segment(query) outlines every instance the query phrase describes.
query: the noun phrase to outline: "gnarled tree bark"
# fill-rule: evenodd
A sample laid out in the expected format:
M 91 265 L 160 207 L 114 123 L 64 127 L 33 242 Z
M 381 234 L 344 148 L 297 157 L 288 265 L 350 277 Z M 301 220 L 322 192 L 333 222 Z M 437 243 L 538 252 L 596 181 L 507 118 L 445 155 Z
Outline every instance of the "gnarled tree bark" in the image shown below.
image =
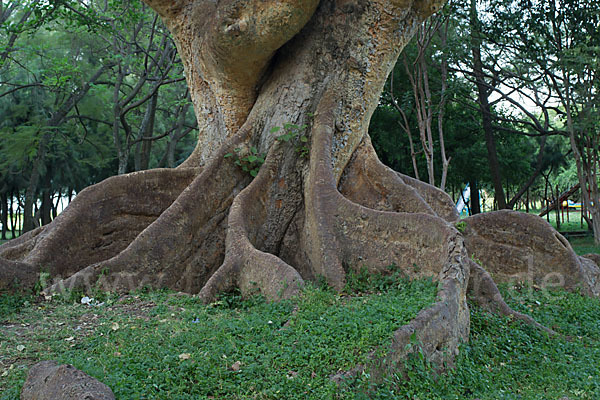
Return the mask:
M 441 6 L 441 1 L 327 0 L 247 1 L 147 0 L 170 28 L 183 61 L 200 132 L 198 144 L 191 156 L 178 168 L 150 170 L 111 178 L 81 192 L 67 209 L 52 222 L 0 247 L 0 286 L 7 290 L 17 278 L 21 287 L 32 287 L 40 270 L 48 271 L 57 281 L 48 291 L 97 285 L 110 290 L 127 291 L 146 285 L 195 293 L 208 303 L 221 291 L 238 287 L 244 294 L 260 292 L 272 300 L 293 296 L 305 281 L 322 277 L 336 290 L 344 289 L 346 272 L 366 267 L 372 271 L 383 271 L 393 263 L 412 276 L 434 276 L 442 282 L 437 303 L 395 334 L 390 355 L 379 363 L 386 368 L 393 366 L 406 354 L 406 343 L 414 332 L 424 344 L 426 354 L 440 363 L 455 354 L 458 344 L 468 338 L 469 318 L 466 296 L 469 286 L 474 300 L 495 312 L 510 313 L 489 274 L 469 259 L 471 242 L 481 261 L 496 248 L 493 240 L 485 241 L 476 219 L 469 221 L 463 235 L 455 226 L 459 217 L 449 196 L 437 188 L 397 173 L 379 163 L 366 130 L 387 77 L 403 47 L 420 23 Z M 577 272 L 582 280 L 570 279 L 569 286 L 584 285 L 592 295 L 596 287 L 583 276 L 597 276 L 598 268 L 588 258 L 585 267 L 562 240 L 544 240 L 544 246 L 532 253 L 533 258 L 556 246 L 571 259 L 561 273 Z M 307 127 L 288 141 L 276 140 L 286 123 Z M 518 248 L 535 247 L 537 242 L 513 243 L 507 237 L 503 247 Z M 539 229 L 531 234 L 556 235 L 551 227 L 538 221 Z M 514 231 L 530 222 L 515 218 L 510 226 Z M 250 170 L 260 169 L 255 179 L 236 164 L 243 164 Z M 255 163 L 257 153 L 267 154 L 263 166 Z

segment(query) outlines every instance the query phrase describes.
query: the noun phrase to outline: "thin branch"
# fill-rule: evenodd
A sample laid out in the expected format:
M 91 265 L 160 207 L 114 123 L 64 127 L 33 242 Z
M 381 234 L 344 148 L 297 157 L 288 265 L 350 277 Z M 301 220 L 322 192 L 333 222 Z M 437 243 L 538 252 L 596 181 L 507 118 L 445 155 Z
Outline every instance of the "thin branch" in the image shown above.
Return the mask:
M 23 85 L 20 85 L 1 94 L 0 93 L 0 98 L 1 98 L 10 94 L 18 91 L 24 89 L 32 87 L 44 87 L 46 86 L 39 82 L 35 82 L 35 83 Z

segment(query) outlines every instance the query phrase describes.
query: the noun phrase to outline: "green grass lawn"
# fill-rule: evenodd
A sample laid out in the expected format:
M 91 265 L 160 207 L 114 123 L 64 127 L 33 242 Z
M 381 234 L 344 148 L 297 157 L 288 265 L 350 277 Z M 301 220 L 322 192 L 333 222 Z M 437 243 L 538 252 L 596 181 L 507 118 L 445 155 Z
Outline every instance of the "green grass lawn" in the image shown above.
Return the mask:
M 593 236 L 589 236 L 582 238 L 570 238 L 569 241 L 574 251 L 579 255 L 590 253 L 596 253 L 600 254 L 600 246 L 595 244 Z
M 10 231 L 6 233 L 6 240 L 4 240 L 0 239 L 0 244 L 1 244 L 11 239 L 12 239 L 12 234 Z M 15 236 L 18 237 L 18 236 L 19 235 Z
M 570 210 L 568 215 L 569 219 L 567 222 L 567 213 L 565 209 L 564 213 L 564 217 L 561 216 L 560 231 L 562 232 L 577 231 L 588 230 L 588 225 L 586 221 L 581 222 L 581 211 Z M 557 220 L 556 211 L 552 211 L 546 216 L 542 217 L 543 219 L 548 221 L 556 230 L 557 226 Z M 530 209 L 530 213 L 535 215 L 539 215 L 540 210 L 534 210 Z M 524 208 L 523 210 L 516 210 L 521 212 L 525 212 Z
M 108 384 L 119 399 L 479 399 L 559 399 L 566 395 L 573 399 L 600 399 L 600 301 L 561 291 L 547 293 L 530 290 L 503 290 L 510 304 L 564 335 L 555 339 L 519 322 L 489 314 L 471 305 L 471 341 L 463 345 L 454 370 L 437 377 L 419 357 L 407 361 L 407 379 L 391 375 L 382 385 L 370 386 L 367 376 L 360 376 L 338 387 L 329 380 L 330 375 L 360 363 L 375 346 L 387 343 L 394 329 L 410 320 L 421 309 L 433 301 L 437 286 L 429 281 L 410 282 L 376 278 L 366 285 L 358 279 L 351 280 L 352 287 L 362 293 L 340 296 L 325 288 L 308 287 L 300 299 L 269 304 L 258 297 L 243 301 L 238 295 L 227 295 L 207 307 L 194 298 L 161 291 L 107 298 L 102 306 L 90 306 L 59 299 L 43 302 L 7 296 L 0 298 L 0 381 L 1 399 L 17 399 L 29 366 L 42 359 L 53 359 L 72 364 Z
M 512 399 L 561 399 L 566 396 L 571 399 L 600 399 L 600 300 L 558 290 L 546 293 L 527 289 L 509 291 L 503 287 L 503 293 L 511 306 L 534 317 L 540 322 L 561 333 L 561 337 L 551 338 L 541 331 L 510 319 L 489 314 L 471 305 L 471 329 L 470 342 L 463 346 L 454 370 L 436 379 L 430 374 L 421 361 L 413 361 L 408 380 L 393 378 L 384 386 L 380 387 L 377 398 L 444 399 L 479 399 L 483 400 Z
M 207 398 L 248 399 L 303 399 L 352 398 L 354 389 L 339 390 L 329 377 L 335 373 L 349 370 L 364 361 L 375 347 L 390 344 L 393 330 L 413 319 L 420 310 L 433 302 L 438 286 L 429 280 L 411 281 L 383 278 L 369 281 L 368 293 L 337 294 L 328 289 L 308 287 L 299 299 L 270 304 L 259 298 L 244 300 L 236 295 L 224 296 L 216 303 L 206 307 L 195 298 L 164 292 L 141 293 L 133 296 L 106 299 L 104 305 L 96 307 L 60 300 L 39 303 L 5 296 L 0 312 L 4 315 L 0 331 L 3 338 L 0 348 L 0 388 L 4 389 L 0 399 L 17 399 L 29 366 L 41 359 L 53 359 L 74 365 L 108 384 L 119 399 L 203 399 Z

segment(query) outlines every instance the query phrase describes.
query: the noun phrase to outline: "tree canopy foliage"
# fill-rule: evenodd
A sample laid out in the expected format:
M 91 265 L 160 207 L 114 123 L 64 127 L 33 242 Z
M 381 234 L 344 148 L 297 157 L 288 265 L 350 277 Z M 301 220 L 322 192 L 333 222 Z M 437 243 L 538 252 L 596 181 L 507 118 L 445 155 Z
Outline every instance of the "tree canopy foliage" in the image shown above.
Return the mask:
M 598 4 L 578 1 L 524 2 L 500 0 L 489 2 L 450 2 L 444 11 L 451 29 L 433 33 L 425 48 L 416 36 L 402 53 L 411 61 L 419 53 L 426 59 L 433 117 L 443 114 L 443 131 L 445 139 L 445 151 L 450 160 L 448 172 L 448 189 L 456 197 L 465 183 L 476 184 L 491 194 L 499 195 L 494 180 L 494 169 L 501 185 L 505 204 L 513 209 L 528 189 L 538 198 L 544 198 L 544 175 L 561 176 L 555 183 L 560 183 L 563 191 L 579 181 L 574 176 L 562 173 L 576 167 L 577 153 L 581 154 L 581 163 L 590 193 L 594 193 L 593 162 L 599 128 L 596 109 L 598 105 L 597 53 L 600 43 L 597 32 Z M 370 131 L 381 158 L 396 169 L 427 179 L 426 154 L 418 139 L 419 115 L 406 66 L 401 57 L 373 119 Z M 434 139 L 434 160 L 437 185 L 441 180 L 442 163 L 440 140 Z M 494 139 L 498 164 L 488 166 L 490 137 Z M 411 146 L 406 127 L 413 133 L 417 170 L 411 163 Z M 437 105 L 444 90 L 448 100 L 442 110 Z M 482 103 L 489 106 L 490 122 L 486 125 Z M 444 61 L 449 64 L 449 72 L 444 82 L 441 74 Z M 401 106 L 404 114 L 395 111 L 391 94 Z M 472 53 L 474 42 L 479 50 Z M 573 131 L 574 141 L 569 140 Z
M 13 200 L 24 215 L 24 230 L 50 222 L 52 209 L 56 215 L 59 200 L 115 174 L 161 166 L 172 167 L 181 162 L 192 150 L 195 121 L 182 74 L 182 67 L 169 34 L 153 11 L 139 1 L 114 2 L 94 1 L 90 2 L 66 1 L 43 3 L 35 1 L 4 1 L 1 11 L 0 42 L 5 46 L 0 49 L 0 189 L 3 203 Z

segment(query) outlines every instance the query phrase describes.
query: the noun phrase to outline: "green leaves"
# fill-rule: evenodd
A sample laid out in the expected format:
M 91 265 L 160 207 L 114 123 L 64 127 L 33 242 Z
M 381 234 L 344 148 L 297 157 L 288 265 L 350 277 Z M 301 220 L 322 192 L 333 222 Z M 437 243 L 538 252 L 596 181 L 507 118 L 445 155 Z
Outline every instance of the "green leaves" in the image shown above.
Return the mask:
M 228 153 L 224 155 L 224 158 L 233 158 L 234 164 L 241 168 L 244 171 L 249 173 L 253 177 L 257 176 L 261 166 L 265 161 L 265 154 L 259 152 L 257 148 L 253 146 L 251 146 L 246 154 L 242 148 L 235 148 L 233 153 Z
M 305 132 L 308 127 L 308 124 L 300 125 L 287 123 L 280 127 L 274 127 L 270 129 L 270 133 L 277 133 L 283 129 L 284 133 L 276 138 L 276 140 L 287 143 L 291 141 L 294 141 L 296 145 L 295 148 L 296 152 L 300 154 L 300 156 L 304 158 L 308 156 L 310 149 L 308 145 L 309 140 Z

